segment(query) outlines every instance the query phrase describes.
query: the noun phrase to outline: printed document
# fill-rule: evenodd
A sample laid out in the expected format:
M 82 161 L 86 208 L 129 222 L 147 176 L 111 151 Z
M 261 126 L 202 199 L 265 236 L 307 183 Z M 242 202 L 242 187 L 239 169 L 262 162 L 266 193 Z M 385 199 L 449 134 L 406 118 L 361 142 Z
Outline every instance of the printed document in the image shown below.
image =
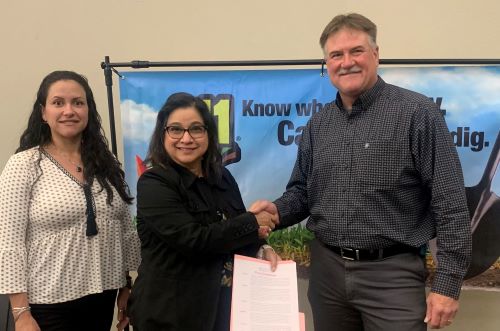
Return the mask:
M 231 317 L 231 331 L 300 331 L 298 304 L 296 262 L 292 261 L 280 261 L 275 272 L 271 272 L 270 262 L 235 254 L 233 276 L 233 287 Z

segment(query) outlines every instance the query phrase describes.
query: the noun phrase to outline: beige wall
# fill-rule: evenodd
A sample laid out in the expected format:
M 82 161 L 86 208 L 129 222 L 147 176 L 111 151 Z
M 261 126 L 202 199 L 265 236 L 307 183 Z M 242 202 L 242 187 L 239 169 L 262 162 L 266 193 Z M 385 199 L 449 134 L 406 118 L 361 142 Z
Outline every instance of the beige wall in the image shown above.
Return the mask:
M 107 110 L 106 89 L 100 64 L 106 54 L 115 62 L 125 62 L 137 59 L 157 61 L 298 59 L 321 58 L 321 52 L 318 46 L 319 33 L 326 24 L 335 14 L 356 11 L 364 14 L 378 23 L 381 58 L 500 58 L 500 2 L 496 0 L 471 1 L 449 0 L 392 1 L 388 0 L 336 0 L 215 0 L 211 1 L 175 0 L 0 0 L 0 138 L 0 170 L 17 146 L 19 137 L 26 124 L 39 83 L 48 72 L 58 69 L 71 69 L 87 75 L 93 88 L 106 132 L 110 133 Z M 114 96 L 118 94 L 116 78 Z
M 227 0 L 202 1 L 144 0 L 41 0 L 0 0 L 0 103 L 1 119 L 0 170 L 17 146 L 19 136 L 26 124 L 38 85 L 46 73 L 58 69 L 71 69 L 87 75 L 93 88 L 106 132 L 109 132 L 105 84 L 100 64 L 106 54 L 115 62 L 125 62 L 136 59 L 155 61 L 215 60 L 310 59 L 322 57 L 317 41 L 322 28 L 335 14 L 355 11 L 365 14 L 379 25 L 379 43 L 382 58 L 500 58 L 500 43 L 498 39 L 500 3 L 495 0 L 473 1 L 444 0 L 398 1 L 380 0 L 376 1 L 294 0 L 257 0 L 249 1 Z M 115 96 L 118 91 L 115 78 Z

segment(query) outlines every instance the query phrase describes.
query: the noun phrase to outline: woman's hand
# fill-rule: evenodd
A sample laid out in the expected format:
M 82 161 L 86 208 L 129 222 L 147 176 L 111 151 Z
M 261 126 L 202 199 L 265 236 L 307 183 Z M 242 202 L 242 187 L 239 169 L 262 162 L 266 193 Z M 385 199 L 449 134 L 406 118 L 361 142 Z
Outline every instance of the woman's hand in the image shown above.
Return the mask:
M 19 317 L 15 323 L 15 331 L 41 331 L 37 323 L 29 311 L 25 311 L 27 312 L 22 313 Z
M 281 258 L 274 250 L 270 245 L 263 245 L 256 256 L 259 258 L 270 262 L 271 266 L 271 270 L 274 272 L 277 268 L 278 262 L 282 260 Z
M 259 239 L 267 239 L 272 231 L 270 227 L 266 226 L 259 226 L 258 233 Z
M 259 228 L 258 234 L 260 239 L 266 239 L 269 235 L 273 228 L 274 229 L 278 221 L 277 220 L 277 216 L 276 214 L 272 214 L 265 211 L 261 211 L 257 213 L 255 213 L 255 215 Z
M 258 200 L 252 204 L 249 210 L 251 212 L 255 215 L 259 224 L 259 231 L 258 231 L 260 239 L 267 239 L 270 233 L 275 227 L 279 222 L 279 214 L 277 208 L 275 204 L 269 201 L 265 200 Z M 270 217 L 271 223 L 268 222 Z
M 119 331 L 122 331 L 129 323 L 129 319 L 126 313 L 128 299 L 130 294 L 130 289 L 126 287 L 124 287 L 120 289 L 119 290 L 117 298 L 117 306 L 118 312 L 117 317 L 118 323 L 116 326 Z

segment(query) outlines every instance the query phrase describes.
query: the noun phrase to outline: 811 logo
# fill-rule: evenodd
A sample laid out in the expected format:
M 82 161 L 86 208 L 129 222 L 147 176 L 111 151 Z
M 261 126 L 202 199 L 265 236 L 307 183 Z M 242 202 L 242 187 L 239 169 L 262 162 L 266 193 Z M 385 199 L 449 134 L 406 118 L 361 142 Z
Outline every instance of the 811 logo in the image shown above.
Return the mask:
M 241 149 L 234 139 L 234 97 L 230 94 L 220 94 L 216 95 L 210 94 L 203 94 L 199 96 L 207 105 L 211 113 L 215 118 L 218 131 L 219 142 L 221 150 L 223 166 L 241 161 Z

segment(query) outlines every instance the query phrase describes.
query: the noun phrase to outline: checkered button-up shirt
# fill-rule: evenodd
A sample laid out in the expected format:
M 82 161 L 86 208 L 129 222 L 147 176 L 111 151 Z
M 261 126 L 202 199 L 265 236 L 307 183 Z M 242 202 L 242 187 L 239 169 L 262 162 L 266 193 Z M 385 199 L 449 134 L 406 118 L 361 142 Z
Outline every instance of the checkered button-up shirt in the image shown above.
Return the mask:
M 471 246 L 470 222 L 460 162 L 444 119 L 437 107 L 429 98 L 417 93 L 387 84 L 379 77 L 376 85 L 357 98 L 350 113 L 344 109 L 339 95 L 321 111 L 313 115 L 303 132 L 297 158 L 286 192 L 275 202 L 279 210 L 282 226 L 288 226 L 310 216 L 307 226 L 320 241 L 328 245 L 361 249 L 382 248 L 401 243 L 415 247 L 425 245 L 431 238 L 438 236 L 438 267 L 432 291 L 458 299 L 462 282 L 470 260 Z

